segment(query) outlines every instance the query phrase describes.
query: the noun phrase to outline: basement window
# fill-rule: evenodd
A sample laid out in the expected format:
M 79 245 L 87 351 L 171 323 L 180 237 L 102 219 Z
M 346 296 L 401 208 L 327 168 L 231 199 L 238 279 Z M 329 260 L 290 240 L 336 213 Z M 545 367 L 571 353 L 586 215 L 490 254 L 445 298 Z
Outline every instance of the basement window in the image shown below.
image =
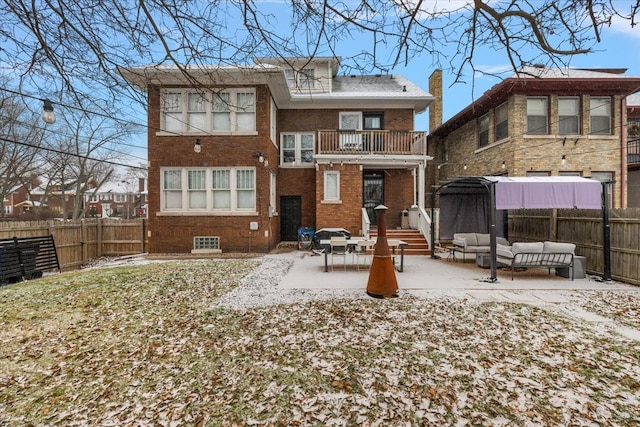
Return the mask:
M 194 239 L 194 244 L 191 253 L 221 253 L 220 244 L 220 236 L 195 236 Z

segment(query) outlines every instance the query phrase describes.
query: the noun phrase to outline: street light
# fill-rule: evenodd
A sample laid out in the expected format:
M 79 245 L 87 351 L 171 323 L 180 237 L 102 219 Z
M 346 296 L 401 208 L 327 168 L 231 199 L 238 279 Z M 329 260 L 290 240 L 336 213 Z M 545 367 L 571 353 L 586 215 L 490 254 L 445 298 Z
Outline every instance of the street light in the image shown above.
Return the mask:
M 48 100 L 49 99 L 44 99 L 43 102 L 44 103 L 43 107 L 42 118 L 44 122 L 48 124 L 52 124 L 55 123 L 56 119 L 54 112 L 53 105 L 52 101 Z

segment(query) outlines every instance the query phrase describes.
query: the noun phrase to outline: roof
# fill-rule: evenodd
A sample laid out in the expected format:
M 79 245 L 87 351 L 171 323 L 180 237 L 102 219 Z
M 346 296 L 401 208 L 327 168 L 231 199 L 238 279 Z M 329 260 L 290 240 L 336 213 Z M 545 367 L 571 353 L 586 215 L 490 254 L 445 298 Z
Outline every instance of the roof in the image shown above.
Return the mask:
M 627 98 L 627 106 L 630 107 L 636 107 L 640 106 L 640 93 L 634 93 L 636 94 L 629 95 Z
M 403 76 L 393 75 L 333 76 L 331 92 L 291 93 L 282 68 L 276 64 L 287 64 L 281 59 L 256 58 L 261 63 L 253 65 L 193 67 L 163 66 L 146 66 L 123 68 L 117 70 L 126 80 L 145 91 L 149 85 L 167 86 L 190 85 L 246 85 L 263 84 L 268 85 L 279 108 L 290 109 L 348 108 L 362 108 L 364 102 L 370 108 L 403 108 L 412 109 L 417 113 L 423 112 L 435 98 L 430 94 Z M 339 58 L 328 58 L 313 58 L 314 62 L 325 60 L 339 64 Z M 290 58 L 290 60 L 300 62 L 305 58 Z
M 524 94 L 532 96 L 543 96 L 552 94 L 568 96 L 582 94 L 589 94 L 603 96 L 619 95 L 627 96 L 640 90 L 640 76 L 629 76 L 622 74 L 620 69 L 612 69 L 608 72 L 599 69 L 595 70 L 581 69 L 557 68 L 524 67 L 519 72 L 495 85 L 475 101 L 435 129 L 431 129 L 430 135 L 442 137 L 447 135 L 464 124 L 479 117 L 507 100 L 509 96 L 516 94 Z

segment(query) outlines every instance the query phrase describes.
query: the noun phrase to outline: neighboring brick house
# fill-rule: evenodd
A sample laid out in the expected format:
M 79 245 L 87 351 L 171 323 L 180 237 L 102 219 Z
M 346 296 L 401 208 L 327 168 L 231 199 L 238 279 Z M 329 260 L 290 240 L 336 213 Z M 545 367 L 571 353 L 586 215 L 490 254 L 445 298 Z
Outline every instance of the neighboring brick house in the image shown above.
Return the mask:
M 424 207 L 425 166 L 427 162 L 426 133 L 413 130 L 415 114 L 425 111 L 434 97 L 400 75 L 338 76 L 339 58 L 325 58 L 256 59 L 256 65 L 187 70 L 188 78 L 176 67 L 138 67 L 122 70 L 121 75 L 148 93 L 149 223 L 149 251 L 159 253 L 220 249 L 225 252 L 267 252 L 281 241 L 296 240 L 298 227 L 342 227 L 354 234 L 363 233 L 363 207 L 371 217 L 375 206 L 383 202 L 388 208 L 388 227 L 399 227 L 402 211 L 416 204 Z
M 131 183 L 123 181 L 115 182 L 108 182 L 100 186 L 99 190 L 91 190 L 85 193 L 85 206 L 87 206 L 85 217 L 115 218 L 128 219 L 146 217 L 146 201 L 145 178 L 139 178 L 139 182 Z
M 435 184 L 451 177 L 497 175 L 520 176 L 549 175 L 578 175 L 600 180 L 613 180 L 612 207 L 627 207 L 627 114 L 626 97 L 640 90 L 640 77 L 625 76 L 625 69 L 607 69 L 589 70 L 528 67 L 517 76 L 507 78 L 486 92 L 474 102 L 443 124 L 436 120 L 432 123 L 429 138 L 429 153 L 435 160 L 429 164 L 428 176 L 429 184 Z M 439 74 L 434 73 L 430 79 L 430 88 L 438 85 Z
M 627 131 L 628 186 L 628 207 L 640 207 L 640 93 L 631 95 L 627 97 L 627 122 L 628 124 Z

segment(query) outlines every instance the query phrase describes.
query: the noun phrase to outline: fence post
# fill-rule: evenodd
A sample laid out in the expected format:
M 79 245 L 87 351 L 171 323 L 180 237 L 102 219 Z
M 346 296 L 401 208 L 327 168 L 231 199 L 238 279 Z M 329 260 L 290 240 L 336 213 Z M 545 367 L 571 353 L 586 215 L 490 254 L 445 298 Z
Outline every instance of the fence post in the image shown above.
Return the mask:
M 86 223 L 84 218 L 82 218 L 81 221 L 81 230 L 80 228 L 81 240 L 80 244 L 81 246 L 81 250 L 82 264 L 86 266 L 88 259 L 88 254 L 86 241 L 87 241 Z
M 103 218 L 98 218 L 97 224 L 96 241 L 97 246 L 96 249 L 96 256 L 101 258 L 102 254 L 102 224 Z
M 144 219 L 142 218 L 139 219 L 140 223 L 140 229 L 141 233 L 140 235 L 141 239 L 140 244 L 141 242 L 141 253 L 144 253 L 145 251 L 145 234 Z

